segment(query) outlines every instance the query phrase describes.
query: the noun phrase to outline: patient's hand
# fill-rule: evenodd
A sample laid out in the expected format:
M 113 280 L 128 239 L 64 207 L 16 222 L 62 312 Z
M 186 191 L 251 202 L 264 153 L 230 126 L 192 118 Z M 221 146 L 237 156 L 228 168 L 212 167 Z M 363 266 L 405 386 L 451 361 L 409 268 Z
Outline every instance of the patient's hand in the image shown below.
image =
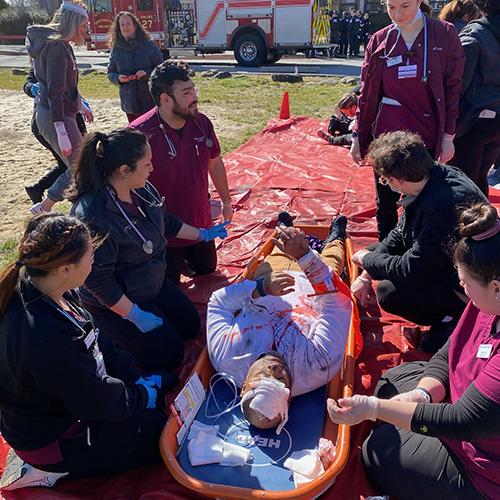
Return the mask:
M 295 283 L 294 277 L 284 272 L 271 272 L 265 276 L 263 284 L 264 289 L 267 295 L 271 295 L 278 296 L 285 295 L 294 291 L 293 287 Z
M 273 240 L 275 245 L 284 253 L 297 260 L 309 252 L 309 244 L 305 233 L 298 228 L 290 227 L 285 228 L 277 227 L 276 229 L 277 233 L 277 237 Z

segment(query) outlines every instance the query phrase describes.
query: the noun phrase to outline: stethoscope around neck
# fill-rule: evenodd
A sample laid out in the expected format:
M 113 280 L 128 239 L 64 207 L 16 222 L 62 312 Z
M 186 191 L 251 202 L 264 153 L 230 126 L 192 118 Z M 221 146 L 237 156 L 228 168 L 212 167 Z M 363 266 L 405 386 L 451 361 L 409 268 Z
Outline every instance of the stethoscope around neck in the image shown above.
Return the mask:
M 401 35 L 401 31 L 394 21 L 392 25 L 388 31 L 385 38 L 384 45 L 384 52 L 381 57 L 385 59 L 390 59 L 391 55 L 398 43 Z M 417 21 L 421 17 L 423 17 L 424 23 L 423 30 L 424 28 L 424 47 L 423 68 L 422 81 L 425 85 L 428 79 L 427 72 L 428 42 L 427 25 L 427 16 L 420 11 L 419 12 L 412 23 Z M 387 47 L 388 41 L 390 34 L 393 30 L 397 30 L 397 35 L 396 40 L 389 51 L 387 53 Z
M 158 120 L 158 125 L 167 143 L 169 151 L 168 152 L 169 157 L 171 160 L 177 156 L 177 151 L 173 142 L 168 135 L 162 122 L 158 109 L 157 108 L 156 113 Z M 202 134 L 206 145 L 208 148 L 212 148 L 214 144 L 211 138 L 207 137 L 197 122 L 194 119 L 193 122 L 195 124 Z M 199 148 L 196 145 L 197 153 Z
M 106 186 L 111 198 L 120 212 L 142 241 L 142 249 L 146 254 L 151 255 L 154 250 L 153 242 L 145 237 L 131 220 L 126 212 L 120 204 L 114 191 L 108 186 Z M 154 200 L 150 201 L 141 196 L 137 191 L 133 190 L 132 191 L 137 197 L 150 205 L 150 206 L 158 208 L 162 207 L 165 200 L 165 198 L 160 196 L 160 195 L 156 188 L 146 180 L 146 188 Z M 140 207 L 138 209 L 146 219 L 146 216 Z

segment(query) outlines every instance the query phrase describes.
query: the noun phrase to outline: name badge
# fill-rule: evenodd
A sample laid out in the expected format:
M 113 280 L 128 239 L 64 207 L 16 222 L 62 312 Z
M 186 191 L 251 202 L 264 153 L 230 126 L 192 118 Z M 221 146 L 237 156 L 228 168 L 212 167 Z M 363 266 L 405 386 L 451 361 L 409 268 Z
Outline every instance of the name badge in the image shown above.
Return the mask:
M 389 58 L 388 58 L 386 63 L 388 68 L 402 63 L 403 61 L 403 60 L 401 55 L 393 57 Z
M 398 79 L 402 79 L 415 78 L 417 77 L 417 65 L 406 65 L 402 66 L 398 66 Z
M 493 348 L 493 344 L 480 344 L 477 352 L 476 357 L 482 359 L 489 359 L 490 356 Z
M 93 344 L 96 339 L 96 336 L 93 328 L 85 337 L 84 340 L 85 346 L 86 344 L 87 350 Z

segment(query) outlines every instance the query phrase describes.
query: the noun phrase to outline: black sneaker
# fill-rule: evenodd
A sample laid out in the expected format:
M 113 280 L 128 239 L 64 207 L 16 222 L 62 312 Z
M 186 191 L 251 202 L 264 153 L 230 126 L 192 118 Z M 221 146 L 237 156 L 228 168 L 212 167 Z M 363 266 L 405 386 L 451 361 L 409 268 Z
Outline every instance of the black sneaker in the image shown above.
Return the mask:
M 332 220 L 327 238 L 325 240 L 323 246 L 324 246 L 336 240 L 345 241 L 346 235 L 347 217 L 343 215 L 338 215 Z
M 29 186 L 25 186 L 25 190 L 29 197 L 33 203 L 33 204 L 40 203 L 43 199 L 44 190 L 41 188 L 36 184 L 35 185 Z
M 285 211 L 283 211 L 278 214 L 278 225 L 283 225 L 286 227 L 293 227 L 293 219 L 289 213 Z

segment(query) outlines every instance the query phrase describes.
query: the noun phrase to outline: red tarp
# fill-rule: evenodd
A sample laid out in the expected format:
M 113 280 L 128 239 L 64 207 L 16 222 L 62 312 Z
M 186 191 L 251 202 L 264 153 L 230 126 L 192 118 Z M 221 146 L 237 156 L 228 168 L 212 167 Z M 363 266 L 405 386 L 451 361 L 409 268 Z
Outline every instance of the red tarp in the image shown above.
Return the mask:
M 347 149 L 331 146 L 316 136 L 320 123 L 316 119 L 301 117 L 287 120 L 271 120 L 267 128 L 224 159 L 236 209 L 229 236 L 219 247 L 219 273 L 187 281 L 184 285 L 204 316 L 206 302 L 212 291 L 226 284 L 241 272 L 249 259 L 270 234 L 276 223 L 277 212 L 285 209 L 304 223 L 329 223 L 332 217 L 341 212 L 349 218 L 349 231 L 357 249 L 376 240 L 374 180 L 371 167 L 352 168 Z M 109 499 L 173 499 L 201 498 L 176 483 L 162 463 L 152 467 L 140 469 L 108 478 L 96 478 L 74 481 L 63 481 L 54 489 L 31 488 L 3 494 L 6 500 Z M 364 350 L 358 360 L 354 389 L 356 393 L 371 393 L 381 373 L 386 369 L 405 361 L 427 358 L 425 354 L 411 349 L 406 337 L 410 339 L 414 336 L 414 329 L 397 318 L 384 314 L 380 317 L 380 310 L 375 307 L 370 311 L 361 310 L 362 326 L 365 342 Z M 348 464 L 333 486 L 322 498 L 349 500 L 375 493 L 366 480 L 360 460 L 360 446 L 370 430 L 371 424 L 364 424 L 353 428 L 351 454 Z M 204 344 L 204 334 L 187 347 L 186 359 L 180 374 L 184 380 L 190 372 Z M 0 465 L 9 449 L 4 442 L 0 442 Z M 490 197 L 495 204 L 500 204 L 500 192 L 494 191 Z

